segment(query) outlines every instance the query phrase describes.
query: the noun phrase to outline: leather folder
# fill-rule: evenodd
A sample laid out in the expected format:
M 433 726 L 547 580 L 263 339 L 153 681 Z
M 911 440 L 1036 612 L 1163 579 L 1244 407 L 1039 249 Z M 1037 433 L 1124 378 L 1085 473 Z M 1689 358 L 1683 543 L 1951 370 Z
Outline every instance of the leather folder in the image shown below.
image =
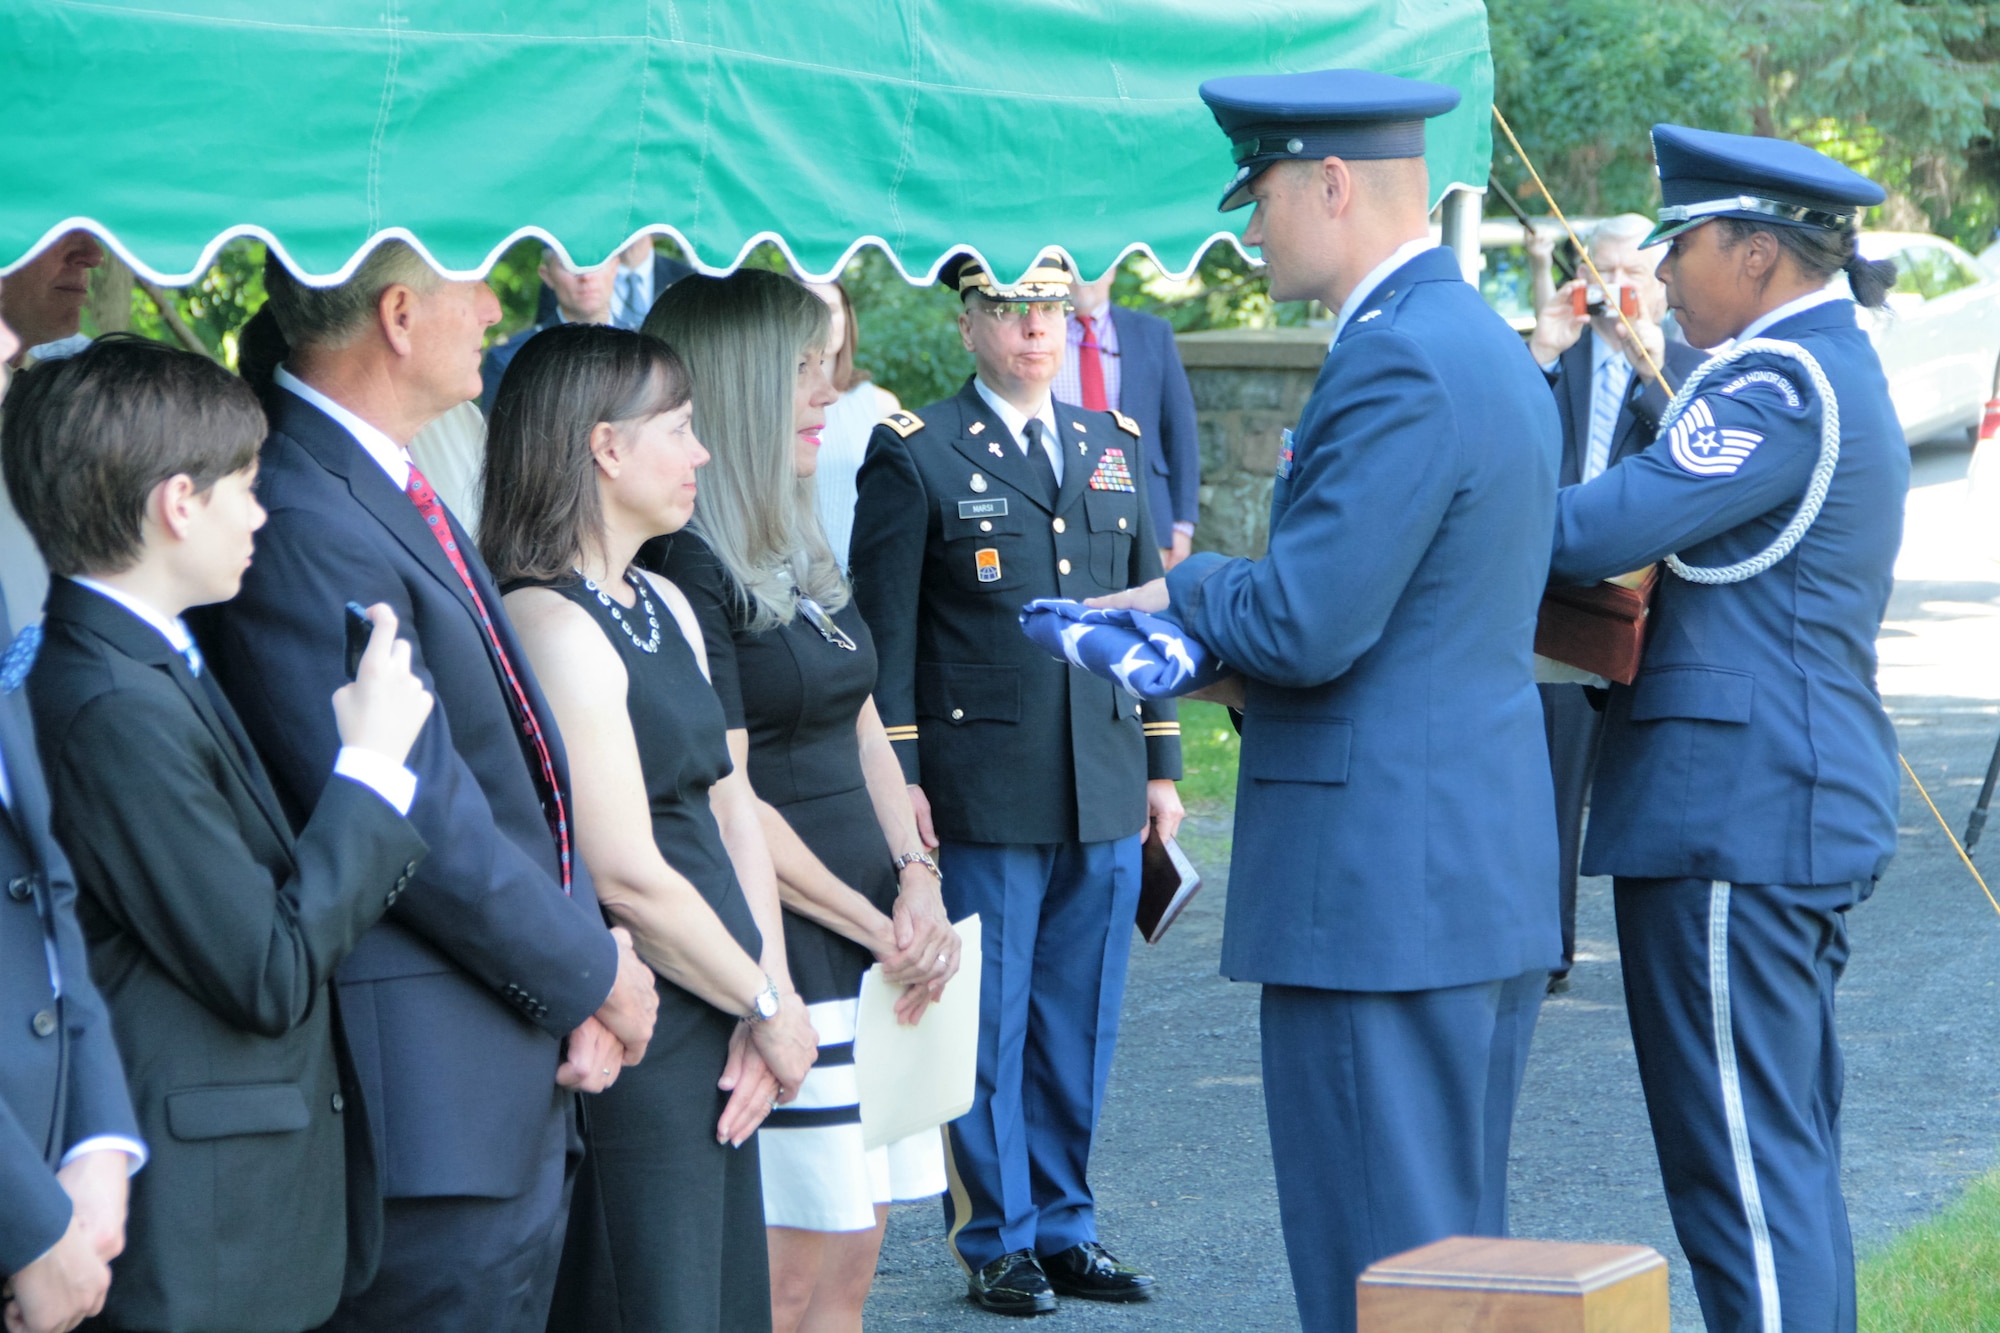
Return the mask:
M 1623 684 L 1631 684 L 1639 670 L 1650 602 L 1659 578 L 1657 565 L 1584 587 L 1548 587 L 1540 607 L 1534 645 L 1536 654 Z
M 1157 944 L 1201 885 L 1200 875 L 1174 839 L 1169 838 L 1162 844 L 1149 833 L 1142 847 L 1142 881 L 1136 923 L 1149 944 Z

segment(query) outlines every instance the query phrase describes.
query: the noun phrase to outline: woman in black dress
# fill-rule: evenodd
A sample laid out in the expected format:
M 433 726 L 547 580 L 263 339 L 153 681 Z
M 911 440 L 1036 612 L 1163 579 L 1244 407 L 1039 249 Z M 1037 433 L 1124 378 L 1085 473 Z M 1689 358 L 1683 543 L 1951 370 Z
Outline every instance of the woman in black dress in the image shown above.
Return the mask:
M 684 525 L 694 503 L 696 471 L 708 457 L 691 430 L 688 375 L 671 349 L 644 334 L 572 324 L 542 333 L 517 356 L 496 394 L 486 461 L 481 545 L 564 736 L 574 783 L 575 842 L 609 917 L 632 931 L 639 954 L 659 973 L 659 1016 L 646 1058 L 585 1105 L 586 1156 L 577 1183 L 550 1329 L 592 1333 L 766 1330 L 770 1322 L 757 1147 L 750 1135 L 776 1102 L 794 1096 L 814 1056 L 815 1036 L 787 973 L 770 862 L 747 781 L 731 771 L 722 710 L 706 680 L 702 640 L 686 600 L 668 583 L 630 567 L 641 543 Z
M 940 1138 L 932 1131 L 869 1152 L 862 1143 L 852 1050 L 861 975 L 876 960 L 903 991 L 898 1013 L 912 1023 L 957 969 L 959 944 L 943 909 L 936 868 L 921 840 L 902 773 L 871 699 L 876 667 L 873 646 L 817 520 L 811 481 L 826 407 L 837 398 L 825 369 L 828 310 L 810 290 L 782 275 L 747 268 L 725 279 L 686 278 L 660 297 L 645 326 L 684 356 L 694 381 L 697 429 L 716 454 L 688 530 L 649 546 L 640 563 L 666 573 L 694 604 L 729 727 L 732 753 L 764 805 L 764 829 L 778 877 L 788 958 L 822 1046 L 795 1108 L 776 1110 L 760 1134 L 766 1221 L 769 1225 L 774 1329 L 859 1330 L 890 1202 L 938 1194 L 945 1186 Z

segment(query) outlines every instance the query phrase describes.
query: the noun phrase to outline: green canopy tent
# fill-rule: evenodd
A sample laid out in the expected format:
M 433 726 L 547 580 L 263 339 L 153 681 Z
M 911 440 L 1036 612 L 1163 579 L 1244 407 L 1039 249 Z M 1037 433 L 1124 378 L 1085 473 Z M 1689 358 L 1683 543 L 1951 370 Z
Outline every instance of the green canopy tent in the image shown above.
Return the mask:
M 1464 104 L 1429 126 L 1433 193 L 1486 182 L 1492 69 L 1480 0 L 670 0 L 15 0 L 0 10 L 0 276 L 73 227 L 95 231 L 143 277 L 171 287 L 195 281 L 230 237 L 258 236 L 312 281 L 340 281 L 381 238 L 407 238 L 450 276 L 482 276 L 514 240 L 541 236 L 576 264 L 595 264 L 643 233 L 670 235 L 704 272 L 727 272 L 761 241 L 774 241 L 803 274 L 831 275 L 862 245 L 878 245 L 910 281 L 929 281 L 952 250 L 967 246 L 1011 274 L 1053 244 L 1094 274 L 1136 248 L 1181 275 L 1228 229 L 1214 207 L 1233 163 L 1195 88 L 1214 75 L 1358 65 L 1458 87 Z

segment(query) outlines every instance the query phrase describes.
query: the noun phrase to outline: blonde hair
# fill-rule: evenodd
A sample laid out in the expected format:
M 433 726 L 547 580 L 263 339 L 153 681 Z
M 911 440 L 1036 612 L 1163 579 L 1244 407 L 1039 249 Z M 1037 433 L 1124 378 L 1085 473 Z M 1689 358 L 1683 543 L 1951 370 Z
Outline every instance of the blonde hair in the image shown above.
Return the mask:
M 796 476 L 793 421 L 799 359 L 808 351 L 823 348 L 830 332 L 830 310 L 820 298 L 794 279 L 767 270 L 742 269 L 724 278 L 693 276 L 678 281 L 658 298 L 642 330 L 669 343 L 685 362 L 692 382 L 695 432 L 713 458 L 704 471 L 690 528 L 703 538 L 734 580 L 750 631 L 761 632 L 790 622 L 796 611 L 794 588 L 833 611 L 845 606 L 850 595 L 815 511 L 813 479 Z

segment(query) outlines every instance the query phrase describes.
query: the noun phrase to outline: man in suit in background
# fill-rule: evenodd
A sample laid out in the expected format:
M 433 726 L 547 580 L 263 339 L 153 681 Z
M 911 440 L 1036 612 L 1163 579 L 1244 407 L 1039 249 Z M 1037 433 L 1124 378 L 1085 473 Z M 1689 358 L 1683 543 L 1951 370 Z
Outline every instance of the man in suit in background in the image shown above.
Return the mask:
M 113 332 L 74 357 L 26 371 L 0 424 L 8 486 L 54 574 L 30 690 L 58 838 L 70 853 L 82 896 L 79 914 L 154 1156 L 132 1195 L 131 1243 L 117 1261 L 103 1326 L 155 1333 L 314 1328 L 332 1313 L 346 1281 L 364 1286 L 375 1265 L 381 1199 L 331 990 L 333 967 L 407 885 L 425 846 L 404 816 L 417 783 L 401 762 L 432 708 L 385 607 L 356 680 L 332 696 L 342 745 L 324 794 L 297 839 L 237 718 L 200 659 L 180 613 L 235 595 L 264 515 L 251 493 L 266 423 L 253 390 L 209 358 Z
M 618 253 L 616 269 L 612 269 L 611 300 L 608 319 L 600 320 L 628 330 L 639 329 L 656 298 L 675 282 L 695 272 L 692 266 L 657 251 L 651 237 L 640 237 Z M 546 279 L 538 301 L 535 322 L 540 327 L 558 322 L 561 291 Z
M 1581 485 L 1651 444 L 1670 393 L 1646 371 L 1619 316 L 1621 288 L 1633 288 L 1636 311 L 1628 317 L 1655 366 L 1664 368 L 1668 384 L 1676 388 L 1706 356 L 1677 337 L 1665 337 L 1666 292 L 1655 273 L 1655 263 L 1637 248 L 1654 224 L 1638 214 L 1621 214 L 1601 221 L 1589 236 L 1590 258 L 1609 287 L 1598 313 L 1574 314 L 1573 291 L 1597 287 L 1584 268 L 1541 309 L 1528 347 L 1554 389 L 1564 442 L 1559 479 L 1561 486 Z M 1563 961 L 1549 982 L 1552 994 L 1566 990 L 1575 952 L 1576 893 L 1584 814 L 1596 761 L 1603 716 L 1579 683 L 1540 684 L 1555 791 L 1560 851 L 1559 884 L 1562 919 Z
M 612 322 L 613 277 L 616 267 L 611 260 L 593 269 L 572 272 L 553 248 L 545 246 L 538 272 L 543 285 L 545 315 L 539 309 L 536 323 L 487 349 L 481 364 L 481 410 L 489 413 L 499 383 L 512 359 L 527 342 L 546 328 L 565 323 L 607 324 Z
M 500 311 L 484 282 L 445 282 L 406 244 L 386 242 L 340 287 L 307 288 L 272 256 L 265 283 L 291 353 L 274 375 L 258 488 L 269 519 L 239 597 L 209 612 L 196 631 L 296 825 L 316 805 L 340 745 L 324 699 L 344 682 L 343 602 L 387 603 L 414 638 L 413 667 L 438 704 L 407 762 L 420 781 L 410 817 L 431 851 L 398 905 L 365 935 L 339 971 L 340 998 L 384 1178 L 384 1256 L 374 1285 L 341 1303 L 330 1329 L 540 1333 L 552 1294 L 578 1140 L 572 1087 L 597 1090 L 645 1048 L 656 1000 L 651 973 L 604 924 L 583 866 L 572 859 L 566 766 L 560 738 L 484 563 L 405 452 L 406 442 L 431 419 L 477 393 L 480 340 Z
M 1112 304 L 1110 297 L 1115 268 L 1093 282 L 1071 280 L 1072 312 L 1066 323 L 1067 355 L 1052 387 L 1056 400 L 1095 411 L 1121 411 L 1138 423 L 1144 454 L 1144 490 L 1164 568 L 1170 570 L 1189 555 L 1199 507 L 1200 464 L 1195 405 L 1170 324 L 1161 317 Z
M 1119 687 L 1048 656 L 1021 634 L 1017 613 L 1033 597 L 1094 597 L 1156 578 L 1160 567 L 1146 504 L 1132 472 L 1142 439 L 1131 417 L 1055 404 L 1048 387 L 1061 361 L 1068 272 L 1039 263 L 1016 284 L 1003 284 L 968 254 L 945 272 L 964 303 L 958 326 L 978 371 L 957 395 L 915 413 L 894 412 L 877 427 L 862 467 L 850 558 L 856 600 L 874 635 L 881 667 L 875 697 L 907 779 L 925 843 L 939 846 L 946 904 L 955 919 L 978 912 L 985 932 L 977 1080 L 973 1109 L 947 1127 L 947 1242 L 968 1272 L 969 1298 L 995 1313 L 1027 1316 L 1055 1309 L 1057 1294 L 1111 1302 L 1147 1299 L 1154 1277 L 1113 1258 L 1099 1240 L 1087 1162 L 1113 1055 L 1139 889 L 1142 834 L 1172 837 L 1181 819 L 1179 725 L 1172 701 L 1141 706 Z
M 0 1276 L 0 1318 L 31 1333 L 61 1333 L 102 1308 L 111 1280 L 109 1263 L 123 1249 L 129 1177 L 146 1158 L 106 1011 L 91 976 L 75 911 L 75 879 L 50 829 L 50 809 L 22 686 L 37 650 L 39 630 L 12 633 L 4 597 L 0 599 L 0 750 L 0 938 Z M 0 319 L 0 393 L 20 345 L 7 323 Z
M 1558 441 L 1555 407 L 1520 341 L 1429 237 L 1424 121 L 1457 105 L 1455 89 L 1363 70 L 1216 78 L 1201 87 L 1239 163 L 1221 206 L 1257 205 L 1243 241 L 1262 250 L 1274 300 L 1317 299 L 1339 314 L 1328 359 L 1278 458 L 1267 556 L 1257 561 L 1200 553 L 1148 587 L 1108 602 L 1166 613 L 1241 673 L 1242 747 L 1222 968 L 1233 979 L 1262 983 L 1263 1078 L 1282 1222 L 1303 1329 L 1353 1333 L 1358 1275 L 1374 1260 L 1452 1235 L 1504 1235 L 1510 1125 L 1548 972 L 1558 957 L 1553 803 L 1532 666 L 1532 626 L 1546 580 L 1555 508 Z

